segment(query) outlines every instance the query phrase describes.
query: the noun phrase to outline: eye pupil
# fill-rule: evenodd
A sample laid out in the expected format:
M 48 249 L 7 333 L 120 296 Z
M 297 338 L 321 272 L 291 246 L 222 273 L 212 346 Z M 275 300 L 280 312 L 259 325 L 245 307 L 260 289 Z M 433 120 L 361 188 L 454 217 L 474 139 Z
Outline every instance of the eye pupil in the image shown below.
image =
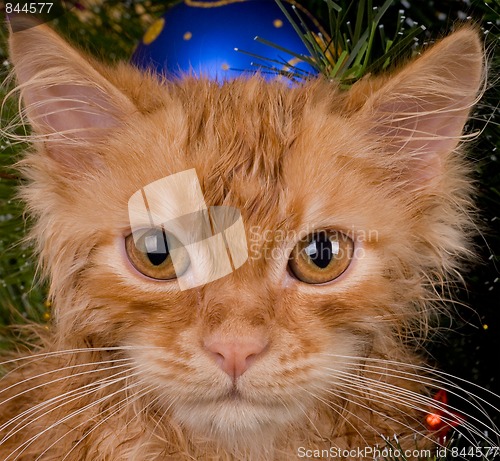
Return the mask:
M 156 266 L 160 265 L 166 261 L 169 255 L 168 243 L 163 232 L 158 230 L 152 235 L 146 236 L 144 241 L 146 249 L 146 254 L 148 258 L 152 265 Z
M 169 254 L 168 251 L 165 253 L 149 253 L 148 251 L 147 255 L 149 260 L 154 266 L 158 266 L 165 262 L 167 259 Z
M 325 269 L 329 265 L 331 261 L 334 256 L 334 249 L 333 242 L 328 237 L 325 233 L 321 233 L 314 236 L 311 242 L 305 249 L 312 262 L 321 269 Z

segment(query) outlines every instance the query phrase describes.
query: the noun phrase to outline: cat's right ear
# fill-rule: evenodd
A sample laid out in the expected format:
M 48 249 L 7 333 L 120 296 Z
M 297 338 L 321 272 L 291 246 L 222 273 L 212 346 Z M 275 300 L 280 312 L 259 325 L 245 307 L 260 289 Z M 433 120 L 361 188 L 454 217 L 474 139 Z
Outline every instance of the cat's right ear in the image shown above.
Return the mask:
M 18 83 L 18 87 L 28 120 L 35 134 L 34 140 L 42 139 L 49 155 L 63 166 L 72 168 L 81 167 L 83 163 L 95 163 L 91 153 L 84 148 L 104 139 L 109 131 L 136 110 L 132 102 L 97 70 L 95 63 L 75 50 L 46 25 L 39 24 L 24 16 L 18 15 L 9 18 L 10 37 L 9 41 L 10 57 Z

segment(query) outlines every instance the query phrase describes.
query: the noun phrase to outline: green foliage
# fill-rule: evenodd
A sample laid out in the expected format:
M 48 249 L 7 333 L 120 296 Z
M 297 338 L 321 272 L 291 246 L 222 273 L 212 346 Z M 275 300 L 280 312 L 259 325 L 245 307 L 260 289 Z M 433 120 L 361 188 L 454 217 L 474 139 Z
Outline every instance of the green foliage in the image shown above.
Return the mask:
M 31 251 L 19 241 L 25 234 L 25 226 L 22 216 L 22 206 L 14 197 L 14 191 L 18 181 L 16 173 L 10 166 L 26 146 L 13 144 L 8 138 L 4 137 L 0 139 L 0 286 L 0 325 L 23 321 L 23 317 L 30 318 L 36 321 L 40 321 L 40 308 L 42 296 L 40 290 L 32 288 L 34 276 L 34 265 Z M 16 117 L 18 109 L 16 100 L 8 99 L 3 106 L 2 115 L 2 127 L 7 125 Z M 0 43 L 0 59 L 2 63 L 0 69 L 0 79 L 5 82 L 9 69 L 9 65 L 5 55 L 6 30 L 1 30 Z M 11 86 L 4 83 L 0 90 L 0 100 L 4 99 Z M 0 347 L 6 346 L 6 339 L 0 329 Z
M 404 17 L 403 10 L 399 10 L 395 26 L 390 36 L 386 35 L 385 28 L 381 21 L 387 11 L 393 4 L 393 0 L 387 0 L 378 7 L 374 7 L 371 0 L 362 0 L 356 3 L 337 2 L 326 0 L 329 36 L 315 33 L 310 29 L 299 9 L 294 8 L 295 17 L 289 13 L 280 0 L 275 0 L 302 40 L 310 56 L 299 55 L 261 37 L 255 37 L 260 42 L 284 51 L 308 63 L 320 74 L 331 80 L 337 80 L 344 86 L 348 86 L 369 73 L 380 72 L 390 66 L 395 59 L 400 57 L 401 52 L 406 51 L 414 45 L 414 39 L 426 28 L 417 26 L 405 31 L 402 26 Z M 305 77 L 303 71 L 291 64 L 286 72 L 277 69 L 271 61 L 269 68 L 277 73 L 283 74 L 295 81 Z M 356 9 L 354 28 L 347 16 Z M 266 58 L 255 56 L 264 62 Z

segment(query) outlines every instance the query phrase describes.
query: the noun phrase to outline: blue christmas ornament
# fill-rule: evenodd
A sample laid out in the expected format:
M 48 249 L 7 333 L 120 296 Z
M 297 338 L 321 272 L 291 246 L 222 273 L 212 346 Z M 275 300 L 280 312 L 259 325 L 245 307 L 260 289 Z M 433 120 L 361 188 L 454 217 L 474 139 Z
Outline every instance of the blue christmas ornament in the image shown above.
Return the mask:
M 260 70 L 264 77 L 270 79 L 276 78 L 276 72 L 270 71 L 269 66 L 287 72 L 291 65 L 307 74 L 317 74 L 316 70 L 307 63 L 290 54 L 254 40 L 258 36 L 296 54 L 309 56 L 308 50 L 295 30 L 274 0 L 185 0 L 172 7 L 148 29 L 132 57 L 132 63 L 142 69 L 152 69 L 168 77 L 176 77 L 186 74 L 204 76 L 218 81 L 222 81 Z M 318 25 L 303 8 L 297 5 L 302 18 L 306 18 L 310 29 L 316 33 L 320 32 Z M 292 18 L 296 18 L 291 2 L 283 1 Z M 267 59 L 263 60 L 244 54 L 241 50 Z

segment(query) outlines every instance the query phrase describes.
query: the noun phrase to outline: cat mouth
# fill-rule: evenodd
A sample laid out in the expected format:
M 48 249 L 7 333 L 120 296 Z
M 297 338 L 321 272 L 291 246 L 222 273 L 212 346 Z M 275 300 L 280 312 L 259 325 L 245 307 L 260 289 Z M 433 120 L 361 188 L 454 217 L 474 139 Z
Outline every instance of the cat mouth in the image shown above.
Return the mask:
M 238 388 L 237 384 L 234 384 L 231 388 L 222 393 L 217 397 L 201 402 L 198 400 L 192 403 L 198 404 L 217 405 L 225 404 L 236 407 L 243 406 L 247 408 L 251 408 L 258 409 L 256 408 L 266 407 L 268 408 L 276 406 L 282 407 L 282 402 L 275 402 L 262 396 L 260 398 L 248 395 L 242 390 Z
M 173 417 L 197 433 L 204 434 L 216 434 L 232 443 L 241 438 L 246 440 L 251 432 L 262 436 L 262 432 L 269 431 L 269 433 L 280 427 L 290 424 L 301 412 L 299 407 L 296 408 L 292 405 L 286 406 L 286 412 L 283 403 L 264 398 L 260 399 L 247 395 L 233 386 L 231 389 L 214 399 L 186 401 L 179 405 L 173 405 Z
M 222 400 L 224 401 L 237 402 L 246 402 L 250 403 L 249 401 L 237 387 L 235 384 L 226 394 L 222 396 Z

